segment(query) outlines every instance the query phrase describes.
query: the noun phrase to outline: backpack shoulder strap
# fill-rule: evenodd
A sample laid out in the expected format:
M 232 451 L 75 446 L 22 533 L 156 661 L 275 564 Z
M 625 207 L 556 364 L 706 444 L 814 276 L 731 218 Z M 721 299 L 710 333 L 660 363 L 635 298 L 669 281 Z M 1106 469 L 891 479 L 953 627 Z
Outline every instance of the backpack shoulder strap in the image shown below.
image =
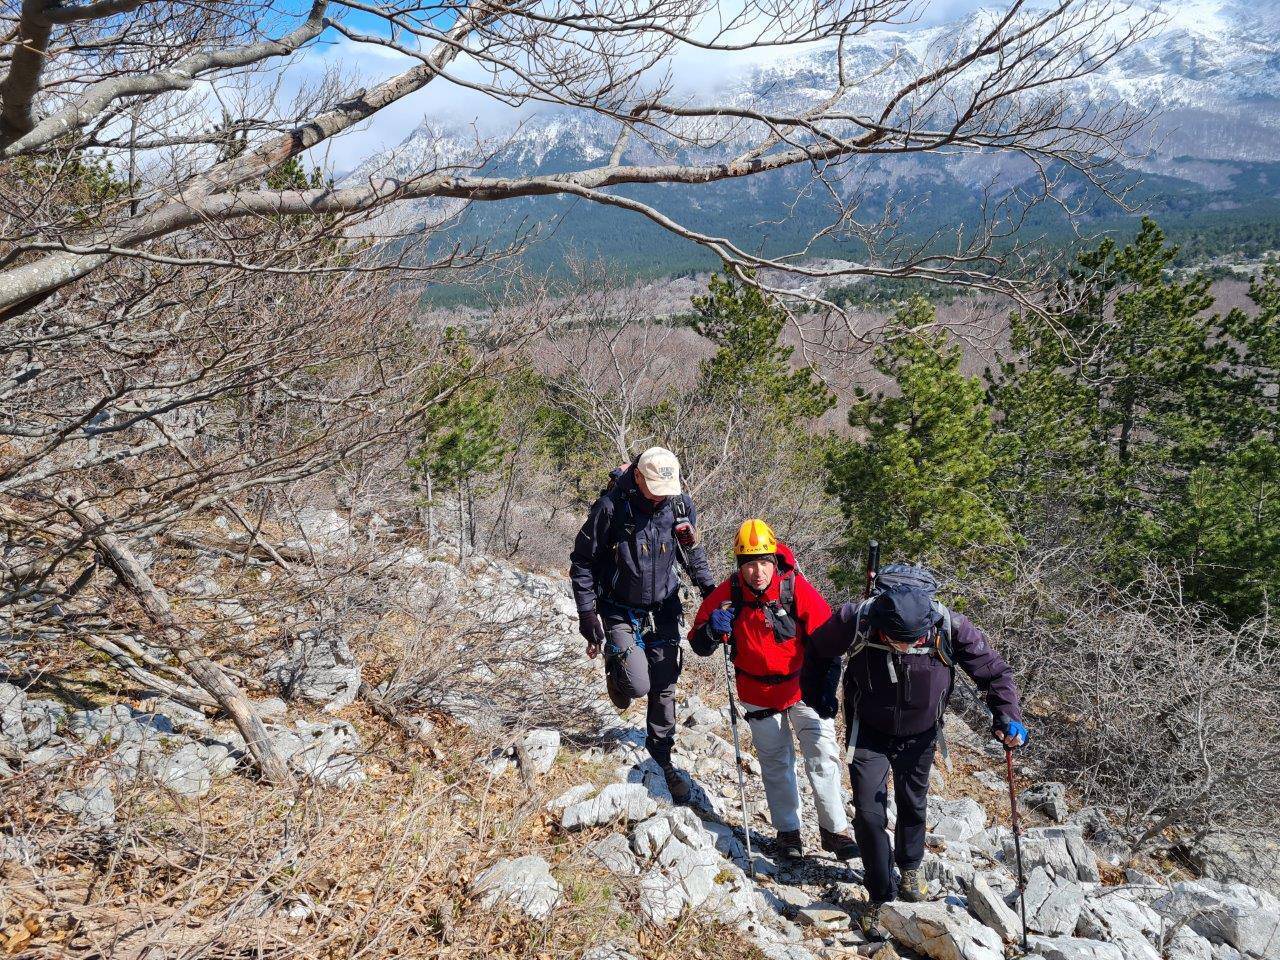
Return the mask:
M 670 498 L 676 522 L 681 522 L 688 519 L 691 514 L 692 508 L 691 501 L 688 494 L 682 493 Z
M 795 614 L 795 582 L 796 574 L 793 569 L 779 583 L 779 604 L 794 620 Z
M 608 546 L 610 550 L 616 547 L 623 539 L 631 537 L 634 533 L 635 527 L 633 511 L 627 497 L 616 488 L 605 495 L 612 500 L 614 506 L 609 529 L 609 541 Z
M 952 638 L 952 618 L 951 611 L 943 604 L 935 600 L 933 604 L 934 610 L 941 620 L 936 642 L 936 652 L 940 660 L 954 672 L 955 668 Z
M 850 660 L 859 654 L 868 645 L 869 639 L 870 619 L 869 614 L 874 598 L 869 598 L 860 602 L 856 610 L 854 620 L 854 641 L 849 650 L 847 655 Z

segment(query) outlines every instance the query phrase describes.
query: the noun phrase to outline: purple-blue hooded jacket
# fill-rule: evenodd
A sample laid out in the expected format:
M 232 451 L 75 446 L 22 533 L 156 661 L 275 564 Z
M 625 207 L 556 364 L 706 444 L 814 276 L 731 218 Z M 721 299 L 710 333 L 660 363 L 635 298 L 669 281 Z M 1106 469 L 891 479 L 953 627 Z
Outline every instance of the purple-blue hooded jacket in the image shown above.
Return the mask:
M 939 721 L 951 688 L 951 671 L 938 656 L 891 653 L 881 649 L 866 648 L 850 660 L 844 670 L 844 691 L 847 712 L 856 702 L 859 722 L 881 732 L 896 736 L 908 736 L 924 732 Z M 972 678 L 986 698 L 997 729 L 1002 729 L 1006 721 L 1023 721 L 1011 668 L 992 646 L 986 635 L 964 615 L 952 612 L 952 655 L 957 666 Z M 817 660 L 832 660 L 847 653 L 855 641 L 856 602 L 847 602 L 822 626 L 811 635 L 807 655 Z M 875 642 L 882 642 L 873 618 L 868 636 Z M 893 674 L 888 665 L 892 657 Z

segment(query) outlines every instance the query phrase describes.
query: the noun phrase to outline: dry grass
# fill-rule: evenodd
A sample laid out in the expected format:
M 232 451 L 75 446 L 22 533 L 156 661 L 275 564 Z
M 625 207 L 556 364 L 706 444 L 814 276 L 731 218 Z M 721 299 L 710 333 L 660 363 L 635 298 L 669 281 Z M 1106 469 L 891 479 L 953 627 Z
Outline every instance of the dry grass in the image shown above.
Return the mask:
M 613 876 L 582 853 L 582 847 L 605 829 L 565 836 L 545 810 L 546 800 L 585 779 L 610 780 L 613 764 L 580 763 L 565 753 L 548 775 L 527 786 L 513 768 L 494 780 L 476 763 L 492 751 L 492 743 L 438 716 L 439 756 L 382 728 L 380 721 L 358 708 L 344 714 L 360 731 L 370 752 L 363 760 L 371 781 L 357 792 L 276 792 L 237 777 L 219 783 L 207 798 L 189 803 L 145 786 L 118 793 L 117 826 L 109 831 L 90 831 L 50 808 L 47 799 L 59 786 L 27 777 L 7 781 L 8 835 L 35 853 L 34 863 L 3 861 L 0 905 L 4 927 L 24 956 L 89 958 L 200 957 L 346 958 L 357 957 L 571 957 L 600 942 L 619 941 L 641 956 L 736 960 L 759 956 L 737 937 L 693 915 L 660 932 L 638 922 L 633 884 Z M 562 903 L 545 924 L 506 912 L 477 909 L 467 891 L 473 878 L 498 858 L 530 854 L 544 855 L 565 890 Z

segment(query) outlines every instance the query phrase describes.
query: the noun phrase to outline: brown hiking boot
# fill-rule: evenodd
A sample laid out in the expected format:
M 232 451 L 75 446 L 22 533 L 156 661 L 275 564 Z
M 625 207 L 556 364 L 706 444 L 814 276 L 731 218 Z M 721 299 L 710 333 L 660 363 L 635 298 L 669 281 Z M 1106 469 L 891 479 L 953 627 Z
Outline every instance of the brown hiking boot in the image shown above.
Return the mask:
M 883 904 L 878 902 L 870 902 L 858 914 L 856 919 L 860 931 L 867 940 L 874 943 L 888 941 L 889 936 L 879 919 L 880 910 Z
M 902 871 L 898 891 L 899 898 L 909 902 L 922 902 L 928 899 L 928 883 L 919 868 Z
M 778 855 L 784 858 L 796 859 L 803 856 L 803 845 L 799 829 L 788 831 L 779 831 L 777 835 L 777 841 Z
M 846 861 L 859 855 L 859 849 L 856 842 L 845 832 L 833 832 L 820 828 L 820 834 L 821 846 L 823 850 L 834 854 L 838 860 Z
M 666 784 L 672 796 L 673 802 L 679 806 L 689 802 L 691 794 L 691 788 L 686 779 L 677 768 L 671 766 L 663 769 Z

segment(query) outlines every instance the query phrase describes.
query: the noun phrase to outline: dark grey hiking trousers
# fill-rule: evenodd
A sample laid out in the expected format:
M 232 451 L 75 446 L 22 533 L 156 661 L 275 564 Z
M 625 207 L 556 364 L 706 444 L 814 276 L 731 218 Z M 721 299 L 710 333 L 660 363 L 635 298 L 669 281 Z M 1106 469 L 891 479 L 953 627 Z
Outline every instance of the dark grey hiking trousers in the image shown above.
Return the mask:
M 645 636 L 643 650 L 637 643 L 635 622 L 626 610 L 603 600 L 599 605 L 606 634 L 605 652 L 607 669 L 614 671 L 615 681 L 622 692 L 636 699 L 647 698 L 647 727 L 646 746 L 654 760 L 663 767 L 669 767 L 676 723 L 675 706 L 675 688 L 682 666 L 680 635 L 682 608 L 678 593 L 673 592 L 653 614 L 654 630 Z
M 896 894 L 892 872 L 893 861 L 904 871 L 917 868 L 923 860 L 929 779 L 937 735 L 936 726 L 920 734 L 897 737 L 874 730 L 863 723 L 859 728 L 855 753 L 850 768 L 851 785 L 855 807 L 854 829 L 864 868 L 864 879 L 870 900 L 877 902 L 893 900 Z M 892 850 L 887 833 L 887 781 L 891 770 L 893 775 L 897 816 Z

